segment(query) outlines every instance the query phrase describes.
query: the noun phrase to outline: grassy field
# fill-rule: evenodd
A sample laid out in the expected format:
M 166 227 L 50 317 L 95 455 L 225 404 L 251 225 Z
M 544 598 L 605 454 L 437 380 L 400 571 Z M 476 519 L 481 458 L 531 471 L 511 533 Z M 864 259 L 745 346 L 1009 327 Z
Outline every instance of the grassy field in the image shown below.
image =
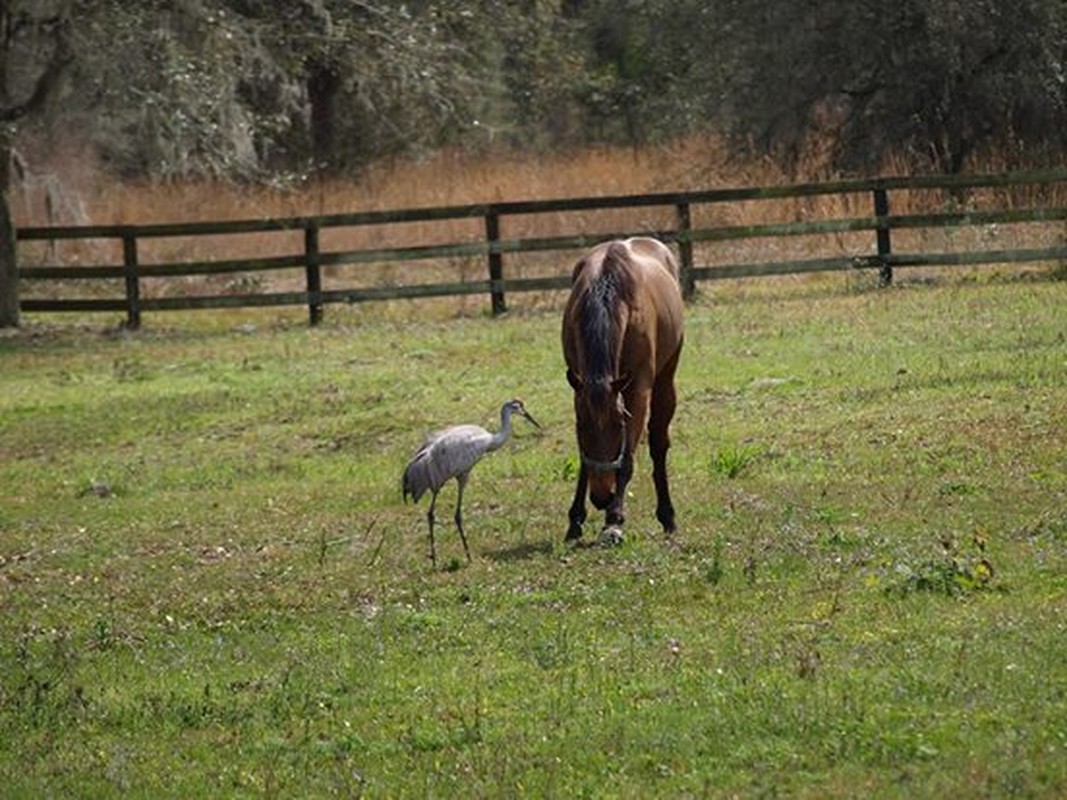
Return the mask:
M 560 301 L 491 318 L 441 302 L 331 309 L 323 327 L 307 329 L 303 310 L 153 317 L 139 334 L 116 333 L 99 320 L 34 320 L 0 346 L 0 781 L 4 796 L 731 797 L 1063 797 L 1067 783 L 1067 283 L 1041 279 L 945 280 L 878 291 L 832 279 L 753 282 L 707 287 L 689 309 L 670 464 L 681 533 L 666 542 L 655 523 L 647 452 L 639 455 L 624 545 L 613 549 L 562 546 L 575 469 L 572 414 L 558 340 Z M 466 495 L 465 520 L 474 559 L 468 566 L 450 521 L 455 488 L 442 492 L 437 572 L 430 568 L 423 506 L 401 503 L 400 470 L 427 430 L 461 421 L 495 427 L 500 403 L 521 395 L 544 431 L 517 421 L 515 439 L 476 468 Z

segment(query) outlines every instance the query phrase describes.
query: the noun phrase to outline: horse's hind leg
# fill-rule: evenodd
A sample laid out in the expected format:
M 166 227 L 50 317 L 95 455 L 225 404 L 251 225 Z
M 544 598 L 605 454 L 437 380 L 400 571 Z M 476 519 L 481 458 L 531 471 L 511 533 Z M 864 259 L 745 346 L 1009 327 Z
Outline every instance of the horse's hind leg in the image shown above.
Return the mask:
M 565 539 L 570 542 L 582 537 L 582 526 L 586 518 L 585 498 L 587 489 L 587 482 L 588 478 L 586 468 L 583 463 L 579 468 L 579 472 L 574 499 L 568 513 L 569 525 Z
M 649 448 L 653 466 L 653 477 L 657 500 L 656 516 L 667 534 L 672 534 L 676 531 L 675 513 L 670 494 L 666 460 L 670 445 L 669 428 L 676 406 L 676 393 L 673 380 L 678 358 L 677 353 L 657 379 L 653 392 L 649 423 Z

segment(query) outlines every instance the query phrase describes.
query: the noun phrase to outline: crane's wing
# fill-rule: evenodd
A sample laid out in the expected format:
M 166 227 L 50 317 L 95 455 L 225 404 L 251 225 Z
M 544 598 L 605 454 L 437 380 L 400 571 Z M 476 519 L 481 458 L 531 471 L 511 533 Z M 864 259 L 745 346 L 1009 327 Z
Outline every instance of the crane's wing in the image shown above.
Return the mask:
M 404 471 L 402 485 L 405 499 L 410 494 L 416 503 L 427 490 L 437 491 L 446 481 L 469 471 L 486 452 L 492 437 L 487 431 L 477 425 L 459 425 L 431 434 L 418 450 Z

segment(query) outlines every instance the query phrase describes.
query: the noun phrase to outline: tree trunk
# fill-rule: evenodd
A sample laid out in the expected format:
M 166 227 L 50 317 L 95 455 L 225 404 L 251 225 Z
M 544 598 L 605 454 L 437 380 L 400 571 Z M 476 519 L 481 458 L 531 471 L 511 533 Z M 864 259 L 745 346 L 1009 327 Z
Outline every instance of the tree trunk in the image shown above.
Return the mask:
M 12 6 L 8 0 L 0 0 L 0 328 L 17 326 L 20 321 L 20 312 L 17 259 L 14 228 L 8 203 L 8 194 L 12 180 L 11 172 L 14 125 L 17 121 L 39 111 L 55 88 L 63 71 L 72 58 L 68 37 L 68 28 L 72 9 L 64 5 L 52 16 L 35 20 L 32 15 L 26 17 L 30 24 L 39 24 L 37 42 L 44 46 L 51 41 L 52 53 L 43 70 L 37 77 L 29 94 L 20 103 L 12 99 L 12 90 L 8 83 L 10 66 L 13 62 L 13 19 Z
M 336 130 L 336 99 L 341 86 L 340 76 L 334 65 L 326 61 L 316 60 L 310 67 L 306 82 L 310 107 L 310 129 L 313 156 L 316 167 L 321 170 L 337 165 Z
M 10 125 L 5 121 L 0 121 L 0 328 L 17 327 L 20 321 L 19 316 L 18 276 L 13 224 L 7 199 L 11 181 L 11 136 Z M 11 11 L 7 0 L 0 0 L 0 36 L 3 40 L 0 44 L 0 104 L 6 107 L 8 100 L 7 72 L 8 68 L 7 44 L 10 36 Z
M 10 182 L 10 171 L 11 155 L 10 144 L 0 131 L 0 328 L 17 327 L 20 322 L 20 307 L 18 287 L 18 273 L 15 240 L 15 232 L 11 217 L 7 198 Z

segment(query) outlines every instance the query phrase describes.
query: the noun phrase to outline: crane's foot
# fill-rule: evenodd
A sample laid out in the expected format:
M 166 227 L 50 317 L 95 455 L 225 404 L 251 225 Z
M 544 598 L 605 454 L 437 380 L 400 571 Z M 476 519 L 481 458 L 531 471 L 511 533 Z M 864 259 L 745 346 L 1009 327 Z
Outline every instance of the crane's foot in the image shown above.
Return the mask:
M 469 564 L 472 561 L 470 552 L 464 530 L 463 529 L 460 515 L 457 511 L 456 519 L 456 523 L 466 558 L 466 560 Z
M 436 560 L 434 536 L 434 503 L 437 497 L 435 497 L 427 514 L 427 516 L 429 531 L 430 558 L 433 568 L 436 569 Z

